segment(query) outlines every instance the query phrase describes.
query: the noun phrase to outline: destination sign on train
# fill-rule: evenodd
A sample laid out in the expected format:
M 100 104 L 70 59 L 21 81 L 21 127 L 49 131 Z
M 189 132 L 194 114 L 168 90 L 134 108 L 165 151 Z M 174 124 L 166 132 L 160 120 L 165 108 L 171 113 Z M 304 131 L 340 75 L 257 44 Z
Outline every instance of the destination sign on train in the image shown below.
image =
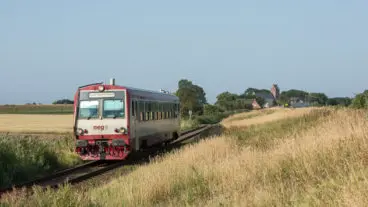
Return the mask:
M 110 93 L 89 93 L 89 97 L 92 98 L 104 98 L 115 97 L 115 93 L 114 93 L 108 92 Z

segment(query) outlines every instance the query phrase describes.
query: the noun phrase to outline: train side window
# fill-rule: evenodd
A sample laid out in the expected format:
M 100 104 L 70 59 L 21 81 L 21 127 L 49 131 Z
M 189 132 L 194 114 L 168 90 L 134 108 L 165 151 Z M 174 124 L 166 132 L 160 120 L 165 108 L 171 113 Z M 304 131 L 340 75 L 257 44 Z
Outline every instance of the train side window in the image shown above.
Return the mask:
M 156 120 L 157 116 L 156 118 L 156 102 L 152 102 L 152 116 L 153 120 Z
M 148 102 L 148 108 L 149 116 L 149 120 L 153 120 L 153 111 L 152 113 L 153 109 L 153 102 Z
M 138 105 L 138 109 L 140 113 L 140 121 L 144 121 L 145 119 L 144 108 L 145 110 L 144 106 L 144 102 L 143 101 L 139 101 Z
M 162 108 L 162 104 L 160 103 L 158 103 L 158 119 L 161 120 L 162 118 L 162 113 L 161 115 Z
M 149 102 L 149 113 L 150 117 L 149 118 L 150 120 L 154 120 L 153 117 L 153 102 Z
M 131 106 L 132 110 L 132 116 L 135 116 L 135 101 L 132 101 L 132 108 Z
M 174 104 L 171 103 L 170 106 L 170 118 L 172 119 L 173 118 L 174 108 Z
M 172 118 L 173 105 L 174 104 L 170 103 L 169 114 L 169 118 L 172 119 L 173 117 Z
M 178 109 L 178 104 L 174 104 L 174 118 L 178 118 L 178 112 L 179 114 Z
M 164 119 L 167 119 L 167 103 L 164 103 L 163 114 L 164 112 Z

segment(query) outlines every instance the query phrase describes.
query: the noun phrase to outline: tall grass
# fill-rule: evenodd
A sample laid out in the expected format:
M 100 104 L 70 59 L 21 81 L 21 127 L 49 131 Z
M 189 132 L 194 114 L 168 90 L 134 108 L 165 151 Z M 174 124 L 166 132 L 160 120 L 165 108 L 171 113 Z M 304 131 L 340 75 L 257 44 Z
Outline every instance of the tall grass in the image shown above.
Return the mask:
M 47 192 L 46 195 L 39 193 L 32 197 L 25 198 L 10 196 L 5 198 L 4 202 L 16 206 L 49 205 L 57 202 L 62 205 L 68 205 L 72 197 L 75 206 L 209 206 L 366 206 L 368 202 L 368 166 L 368 124 L 365 111 L 356 111 L 344 109 L 335 110 L 331 109 L 318 109 L 303 115 L 286 117 L 268 122 L 262 125 L 247 126 L 249 131 L 239 128 L 228 130 L 224 135 L 201 141 L 197 144 L 188 146 L 162 157 L 155 159 L 151 164 L 142 166 L 127 176 L 120 177 L 110 183 L 86 192 L 82 196 L 67 187 L 58 192 Z
M 74 152 L 73 154 L 74 144 L 72 136 L 65 135 L 54 138 L 42 138 L 30 135 L 28 136 L 1 134 L 0 139 L 0 187 L 8 186 L 11 184 L 15 184 L 26 181 L 53 171 L 62 168 L 71 166 L 81 162 Z

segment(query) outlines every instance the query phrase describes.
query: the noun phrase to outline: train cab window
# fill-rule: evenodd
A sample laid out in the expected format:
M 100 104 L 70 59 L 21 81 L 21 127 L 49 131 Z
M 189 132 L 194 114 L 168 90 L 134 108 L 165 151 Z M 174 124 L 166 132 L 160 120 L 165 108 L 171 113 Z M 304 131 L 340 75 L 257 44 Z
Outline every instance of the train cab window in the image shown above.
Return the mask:
M 125 117 L 124 110 L 125 112 L 124 101 L 122 100 L 104 100 L 103 105 L 103 117 L 106 118 L 123 118 Z
M 99 105 L 99 101 L 95 100 L 91 101 L 81 101 L 79 107 L 79 111 L 78 118 L 85 119 L 97 118 L 99 114 L 98 111 Z

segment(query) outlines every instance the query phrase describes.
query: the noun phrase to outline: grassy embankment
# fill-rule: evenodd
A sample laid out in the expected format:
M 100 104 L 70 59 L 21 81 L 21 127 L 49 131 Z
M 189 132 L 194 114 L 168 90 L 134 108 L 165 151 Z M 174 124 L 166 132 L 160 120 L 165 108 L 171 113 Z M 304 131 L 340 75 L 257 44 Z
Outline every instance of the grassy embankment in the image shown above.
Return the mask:
M 177 151 L 156 159 L 151 164 L 142 166 L 129 174 L 97 188 L 82 192 L 72 189 L 68 186 L 56 192 L 50 191 L 44 193 L 37 190 L 34 196 L 27 198 L 13 195 L 5 198 L 3 202 L 16 206 L 54 205 L 59 206 L 71 205 L 76 206 L 182 206 L 186 205 L 203 206 L 280 206 L 301 205 L 324 206 L 365 206 L 368 202 L 367 172 L 368 150 L 367 138 L 368 127 L 366 111 L 356 111 L 345 109 L 319 109 L 310 111 L 310 109 L 282 110 L 281 109 L 270 114 L 258 115 L 248 119 L 237 119 L 231 121 L 231 117 L 222 123 L 228 128 L 222 136 L 204 140 L 194 145 L 188 146 Z
M 72 115 L 70 115 L 73 109 L 71 105 L 9 105 L 0 107 L 0 187 L 4 187 L 13 184 L 17 184 L 49 173 L 55 170 L 71 166 L 81 162 L 81 160 L 73 153 L 74 145 L 73 139 L 70 134 L 72 127 Z
M 69 167 L 82 162 L 73 152 L 74 142 L 70 135 L 62 135 L 53 138 L 22 135 L 18 135 L 0 134 L 0 187 L 8 186 L 11 184 L 16 184 L 33 179 L 36 177 L 44 175 L 58 169 Z

